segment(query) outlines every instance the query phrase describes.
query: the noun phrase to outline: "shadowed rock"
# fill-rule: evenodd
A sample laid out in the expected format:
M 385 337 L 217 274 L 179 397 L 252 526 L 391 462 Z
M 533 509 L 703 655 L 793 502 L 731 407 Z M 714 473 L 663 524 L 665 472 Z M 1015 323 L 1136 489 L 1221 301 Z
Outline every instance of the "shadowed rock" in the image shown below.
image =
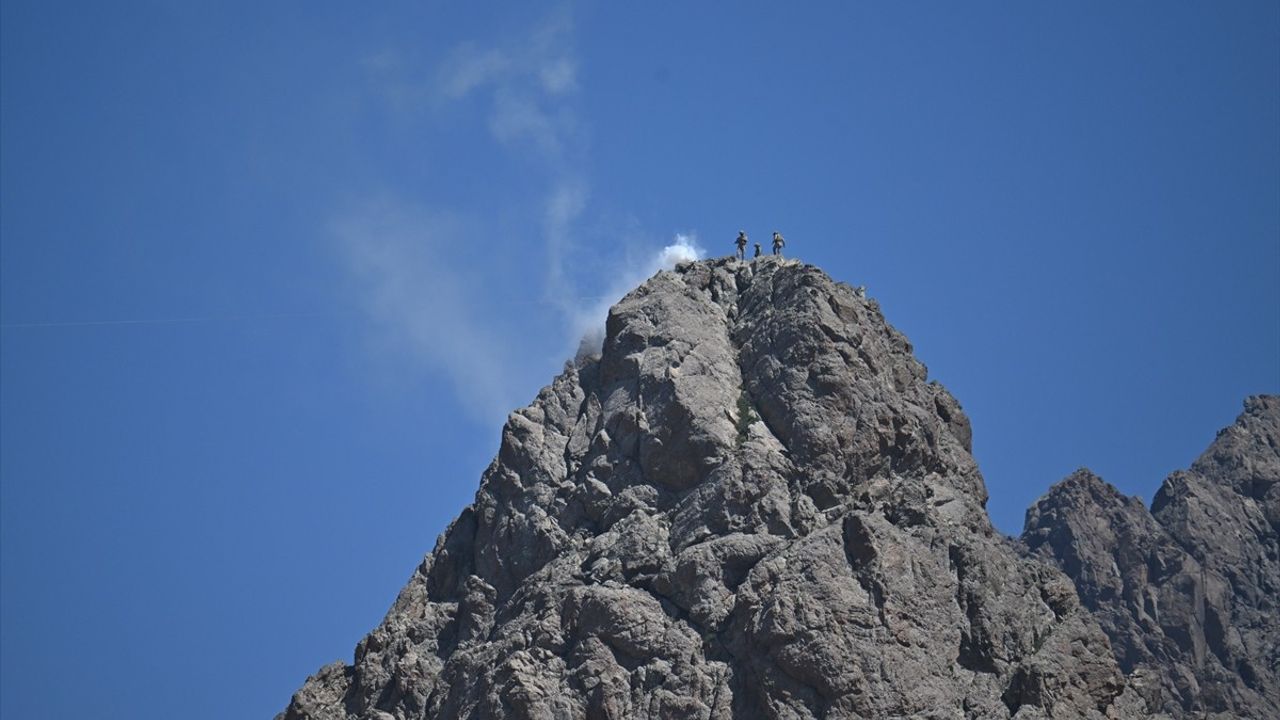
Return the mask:
M 483 475 L 475 500 L 452 524 L 410 579 L 383 622 L 358 645 L 352 664 L 332 664 L 308 680 L 279 718 L 328 720 L 436 718 L 619 719 L 623 718 L 784 719 L 867 717 L 946 718 L 1135 718 L 1143 711 L 1094 615 L 1080 605 L 1068 577 L 993 530 L 985 510 L 986 488 L 970 452 L 971 428 L 957 401 L 928 377 L 907 339 L 886 323 L 877 304 L 812 266 L 765 257 L 750 264 L 726 259 L 691 263 L 653 277 L 611 309 L 602 353 L 576 362 L 506 423 L 497 457 Z
M 1055 562 L 1074 580 L 1082 603 L 1093 613 L 1111 639 L 1115 657 L 1149 705 L 1175 717 L 1280 718 L 1280 544 L 1277 533 L 1280 474 L 1280 397 L 1260 396 L 1247 399 L 1244 412 L 1235 424 L 1221 431 L 1209 449 L 1186 471 L 1175 472 L 1162 485 L 1149 512 L 1138 499 L 1126 497 L 1087 470 L 1078 471 L 1055 486 L 1028 511 L 1023 540 L 1032 551 Z

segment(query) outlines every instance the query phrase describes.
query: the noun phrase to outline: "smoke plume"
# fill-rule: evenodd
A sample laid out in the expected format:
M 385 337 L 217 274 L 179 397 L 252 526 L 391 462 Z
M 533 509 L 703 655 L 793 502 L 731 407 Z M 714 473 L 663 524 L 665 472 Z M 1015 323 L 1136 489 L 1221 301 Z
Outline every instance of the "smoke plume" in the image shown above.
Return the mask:
M 673 242 L 654 254 L 644 264 L 619 274 L 606 293 L 595 298 L 595 302 L 571 314 L 571 334 L 577 341 L 576 358 L 598 353 L 602 350 L 605 334 L 605 324 L 610 306 L 615 304 L 630 290 L 658 272 L 674 268 L 679 263 L 701 259 L 706 252 L 697 244 L 695 235 L 677 233 Z

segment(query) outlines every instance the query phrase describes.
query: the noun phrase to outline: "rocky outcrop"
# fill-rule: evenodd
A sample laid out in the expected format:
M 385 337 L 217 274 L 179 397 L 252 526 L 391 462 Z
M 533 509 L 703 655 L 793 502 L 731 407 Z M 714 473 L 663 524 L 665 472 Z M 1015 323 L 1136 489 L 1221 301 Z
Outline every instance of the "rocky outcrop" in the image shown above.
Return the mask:
M 497 457 L 485 472 L 473 504 L 462 511 L 410 579 L 383 622 L 358 645 L 352 664 L 334 663 L 306 681 L 280 719 L 521 718 L 591 720 L 630 718 L 1091 718 L 1140 716 L 1142 700 L 1129 688 L 1108 639 L 1065 575 L 993 530 L 984 508 L 986 487 L 970 452 L 970 425 L 955 398 L 928 377 L 907 339 L 886 323 L 876 302 L 807 265 L 777 258 L 694 262 L 655 276 L 611 309 L 602 353 L 578 360 L 506 423 Z
M 1094 614 L 1111 640 L 1117 661 L 1150 706 L 1176 717 L 1280 718 L 1280 462 L 1280 396 L 1251 397 L 1237 422 L 1224 430 L 1189 470 L 1176 472 L 1165 481 L 1148 512 L 1139 499 L 1127 497 L 1085 469 L 1058 483 L 1028 511 L 1023 540 L 1031 550 L 1061 567 L 1074 580 L 1081 602 Z

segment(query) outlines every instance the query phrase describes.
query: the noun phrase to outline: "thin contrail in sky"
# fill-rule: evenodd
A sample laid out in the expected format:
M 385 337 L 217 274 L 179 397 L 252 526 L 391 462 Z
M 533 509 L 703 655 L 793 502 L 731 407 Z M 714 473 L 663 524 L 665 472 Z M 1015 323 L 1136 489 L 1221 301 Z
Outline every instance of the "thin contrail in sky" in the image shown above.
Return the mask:
M 66 321 L 45 321 L 0 323 L 0 329 L 46 328 L 139 325 L 160 325 L 228 322 L 253 320 L 331 317 L 347 316 L 361 314 L 354 311 L 342 312 L 278 313 L 268 314 L 231 316 L 209 316 L 141 319 L 113 319 Z M 578 302 L 609 300 L 619 300 L 620 296 L 610 295 L 590 295 L 577 298 Z M 530 301 L 512 299 L 499 301 L 495 304 L 527 305 Z M 535 300 L 536 304 L 549 305 L 547 301 Z
M 285 313 L 239 316 L 141 319 L 122 319 L 71 321 L 0 323 L 2 329 L 21 328 L 85 327 L 92 326 L 133 325 L 151 325 L 205 323 L 267 319 L 322 317 L 333 317 L 344 313 Z
M 0 323 L 0 329 L 75 327 L 132 325 L 152 325 L 209 323 L 266 319 L 282 319 L 348 316 L 362 314 L 354 311 L 339 312 L 283 313 L 232 316 L 214 316 L 141 319 L 113 319 L 70 321 L 45 321 Z M 611 300 L 621 299 L 612 295 L 595 295 L 576 298 L 579 302 L 588 301 Z M 496 304 L 527 305 L 529 301 L 511 299 Z M 532 301 L 541 304 L 552 304 L 545 301 Z

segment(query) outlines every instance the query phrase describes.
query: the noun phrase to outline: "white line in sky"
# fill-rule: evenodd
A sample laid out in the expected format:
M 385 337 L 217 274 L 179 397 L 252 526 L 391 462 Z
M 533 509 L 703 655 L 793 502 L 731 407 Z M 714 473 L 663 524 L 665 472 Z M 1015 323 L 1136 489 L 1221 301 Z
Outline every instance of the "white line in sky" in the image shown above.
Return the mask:
M 358 314 L 354 312 L 312 312 L 310 313 L 283 313 L 236 316 L 220 316 L 136 319 L 113 319 L 66 321 L 44 321 L 0 323 L 0 329 L 46 328 L 139 325 L 155 325 L 211 323 L 271 319 L 311 318 L 348 316 Z M 590 300 L 617 299 L 610 296 L 585 296 L 579 299 L 583 301 Z M 527 304 L 527 302 L 511 300 L 509 304 Z M 545 301 L 534 301 L 543 304 L 550 304 Z
M 343 313 L 320 313 L 285 313 L 239 316 L 138 319 L 120 319 L 69 321 L 28 322 L 6 323 L 0 324 L 1 329 L 31 328 L 78 327 L 124 325 L 151 325 L 205 323 L 252 320 L 319 317 L 332 317 Z

